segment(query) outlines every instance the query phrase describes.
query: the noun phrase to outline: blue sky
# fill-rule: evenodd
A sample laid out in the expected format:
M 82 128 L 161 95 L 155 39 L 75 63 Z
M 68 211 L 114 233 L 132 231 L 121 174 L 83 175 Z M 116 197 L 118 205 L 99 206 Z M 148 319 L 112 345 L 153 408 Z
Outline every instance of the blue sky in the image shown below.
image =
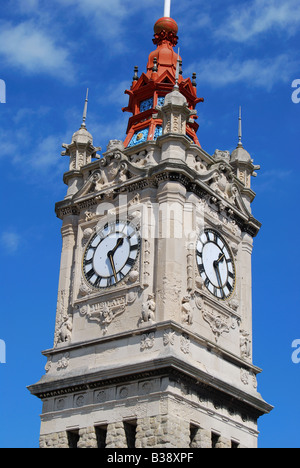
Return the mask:
M 124 139 L 128 116 L 120 110 L 128 103 L 123 91 L 130 86 L 135 65 L 145 72 L 148 55 L 152 50 L 153 24 L 163 13 L 163 0 L 132 1 L 124 0 L 0 0 L 0 78 L 6 82 L 6 103 L 0 104 L 0 124 L 1 222 L 0 229 L 1 281 L 1 306 L 0 338 L 6 342 L 6 364 L 0 364 L 0 447 L 38 447 L 41 404 L 25 387 L 41 379 L 46 362 L 40 351 L 52 347 L 53 339 L 61 245 L 60 224 L 54 213 L 54 204 L 65 196 L 66 189 L 61 177 L 68 168 L 68 160 L 60 156 L 62 143 L 70 143 L 72 135 L 80 126 L 86 89 L 90 89 L 87 127 L 94 137 L 94 144 L 105 150 L 109 139 Z M 276 409 L 259 421 L 259 447 L 299 447 L 298 423 L 300 414 L 299 384 L 300 366 L 292 362 L 292 341 L 300 338 L 299 315 L 299 241 L 300 237 L 299 206 L 299 139 L 300 105 L 292 101 L 292 82 L 300 78 L 300 0 L 262 0 L 226 1 L 172 0 L 172 16 L 179 25 L 179 43 L 184 77 L 197 73 L 198 95 L 205 98 L 204 104 L 198 104 L 199 124 L 198 137 L 203 148 L 212 155 L 216 149 L 233 150 L 237 144 L 238 106 L 243 106 L 243 143 L 261 169 L 252 184 L 257 195 L 252 212 L 264 225 L 254 243 L 253 264 L 254 363 L 264 371 L 259 378 L 259 392 Z

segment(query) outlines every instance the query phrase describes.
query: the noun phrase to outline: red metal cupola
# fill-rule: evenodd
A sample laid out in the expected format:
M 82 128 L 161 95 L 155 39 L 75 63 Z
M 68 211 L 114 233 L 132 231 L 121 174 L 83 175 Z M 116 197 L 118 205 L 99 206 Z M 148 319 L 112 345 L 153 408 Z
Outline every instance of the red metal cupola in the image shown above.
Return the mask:
M 124 144 L 125 148 L 137 145 L 148 140 L 156 140 L 162 133 L 162 120 L 158 118 L 156 106 L 163 106 L 166 95 L 173 91 L 176 81 L 176 72 L 178 60 L 182 63 L 180 56 L 173 50 L 178 41 L 178 25 L 171 17 L 163 17 L 158 20 L 154 27 L 154 36 L 153 43 L 157 46 L 156 50 L 150 53 L 147 66 L 147 72 L 138 77 L 138 69 L 136 66 L 131 89 L 124 92 L 129 95 L 129 105 L 122 110 L 133 114 L 128 123 L 127 134 Z M 182 77 L 182 70 L 180 66 L 178 81 L 179 91 L 186 99 L 190 110 L 195 110 L 196 105 L 200 102 L 203 102 L 203 98 L 197 98 L 196 75 L 194 74 L 192 79 Z M 196 115 L 188 122 L 186 133 L 189 138 L 196 144 L 200 146 L 196 133 L 199 126 L 195 121 Z

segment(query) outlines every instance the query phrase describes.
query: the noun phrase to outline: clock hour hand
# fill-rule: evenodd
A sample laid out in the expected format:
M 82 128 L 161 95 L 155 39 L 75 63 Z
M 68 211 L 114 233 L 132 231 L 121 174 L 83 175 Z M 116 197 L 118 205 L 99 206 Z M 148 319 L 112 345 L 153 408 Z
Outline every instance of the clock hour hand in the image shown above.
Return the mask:
M 214 267 L 216 263 L 217 266 L 222 260 L 223 262 L 223 260 L 225 256 L 224 252 L 223 254 L 220 254 L 218 260 L 217 259 L 214 263 Z
M 109 259 L 113 272 L 114 277 L 116 282 L 117 282 L 117 275 L 115 266 L 113 257 L 117 249 L 122 245 L 123 245 L 124 240 L 123 236 L 122 238 L 119 238 L 114 249 L 113 249 L 108 252 L 107 256 Z
M 112 250 L 107 254 L 113 256 L 115 252 L 119 247 L 123 245 L 124 241 L 124 238 L 122 237 L 120 238 L 119 238 L 116 244 L 116 245 L 113 250 Z
M 112 251 L 109 251 L 107 255 L 109 259 L 113 272 L 114 277 L 116 282 L 117 282 L 117 276 L 114 262 L 113 257 Z

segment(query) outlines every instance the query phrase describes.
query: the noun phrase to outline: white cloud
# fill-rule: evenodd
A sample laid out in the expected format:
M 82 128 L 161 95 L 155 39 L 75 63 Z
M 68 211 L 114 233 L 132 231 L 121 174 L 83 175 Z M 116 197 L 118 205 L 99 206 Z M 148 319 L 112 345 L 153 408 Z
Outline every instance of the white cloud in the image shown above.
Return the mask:
M 264 33 L 274 31 L 277 33 L 283 31 L 287 36 L 295 34 L 299 30 L 300 18 L 300 5 L 299 0 L 254 0 L 251 2 L 243 2 L 232 9 L 223 25 L 216 32 L 219 38 L 223 39 L 225 37 L 237 42 L 245 42 L 259 37 Z
M 110 53 L 115 52 L 121 53 L 127 45 L 126 40 L 127 27 L 133 15 L 140 12 L 142 21 L 146 18 L 147 12 L 157 7 L 157 0 L 147 0 L 147 2 L 133 2 L 130 0 L 77 0 L 54 0 L 61 7 L 67 7 L 73 14 L 75 13 L 86 19 L 88 28 L 96 35 L 107 43 L 107 40 L 112 41 L 112 47 L 110 47 Z M 161 0 L 161 17 L 163 13 L 163 1 Z M 134 34 L 134 30 L 131 30 L 131 34 Z
M 21 241 L 21 236 L 17 233 L 11 230 L 10 231 L 6 231 L 2 233 L 0 238 L 1 240 L 1 245 L 5 251 L 9 254 L 15 253 L 18 249 L 20 245 Z
M 72 65 L 69 60 L 69 54 L 67 49 L 56 44 L 54 39 L 38 28 L 36 24 L 30 20 L 14 25 L 5 22 L 1 24 L 0 37 L 0 54 L 7 64 L 21 69 L 28 73 L 46 73 L 62 77 L 68 80 L 71 75 Z
M 275 84 L 289 82 L 293 73 L 297 68 L 297 64 L 290 59 L 287 55 L 283 54 L 275 58 L 257 59 L 238 60 L 234 56 L 230 56 L 224 59 L 210 59 L 201 61 L 189 67 L 188 74 L 192 70 L 198 70 L 197 77 L 198 83 L 208 83 L 214 86 L 224 86 L 239 83 L 243 83 L 248 86 L 263 88 L 270 91 Z

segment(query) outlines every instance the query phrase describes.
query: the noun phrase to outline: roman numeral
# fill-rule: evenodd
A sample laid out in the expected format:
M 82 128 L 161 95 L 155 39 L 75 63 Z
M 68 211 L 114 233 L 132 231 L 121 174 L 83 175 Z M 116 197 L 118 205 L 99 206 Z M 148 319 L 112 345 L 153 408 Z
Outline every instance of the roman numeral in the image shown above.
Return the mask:
M 88 260 L 85 260 L 85 264 L 86 266 L 92 264 L 93 262 L 93 258 L 92 258 Z
M 86 272 L 86 276 L 87 280 L 89 280 L 96 274 L 93 268 L 88 272 Z
M 102 277 L 100 276 L 98 276 L 94 284 L 95 287 L 99 287 L 100 285 L 100 281 L 101 283 Z
M 127 265 L 131 267 L 134 265 L 135 261 L 136 260 L 129 257 L 126 262 L 126 266 Z
M 108 277 L 107 280 L 107 287 L 108 287 L 112 286 L 113 282 L 112 283 L 113 277 Z
M 135 244 L 130 246 L 130 251 L 133 252 L 131 251 L 136 251 L 138 248 L 138 244 Z
M 196 250 L 196 255 L 201 258 L 202 258 L 202 252 L 201 252 L 198 250 Z
M 126 276 L 121 272 L 123 271 L 119 271 L 118 273 L 119 277 L 119 281 L 120 281 Z

